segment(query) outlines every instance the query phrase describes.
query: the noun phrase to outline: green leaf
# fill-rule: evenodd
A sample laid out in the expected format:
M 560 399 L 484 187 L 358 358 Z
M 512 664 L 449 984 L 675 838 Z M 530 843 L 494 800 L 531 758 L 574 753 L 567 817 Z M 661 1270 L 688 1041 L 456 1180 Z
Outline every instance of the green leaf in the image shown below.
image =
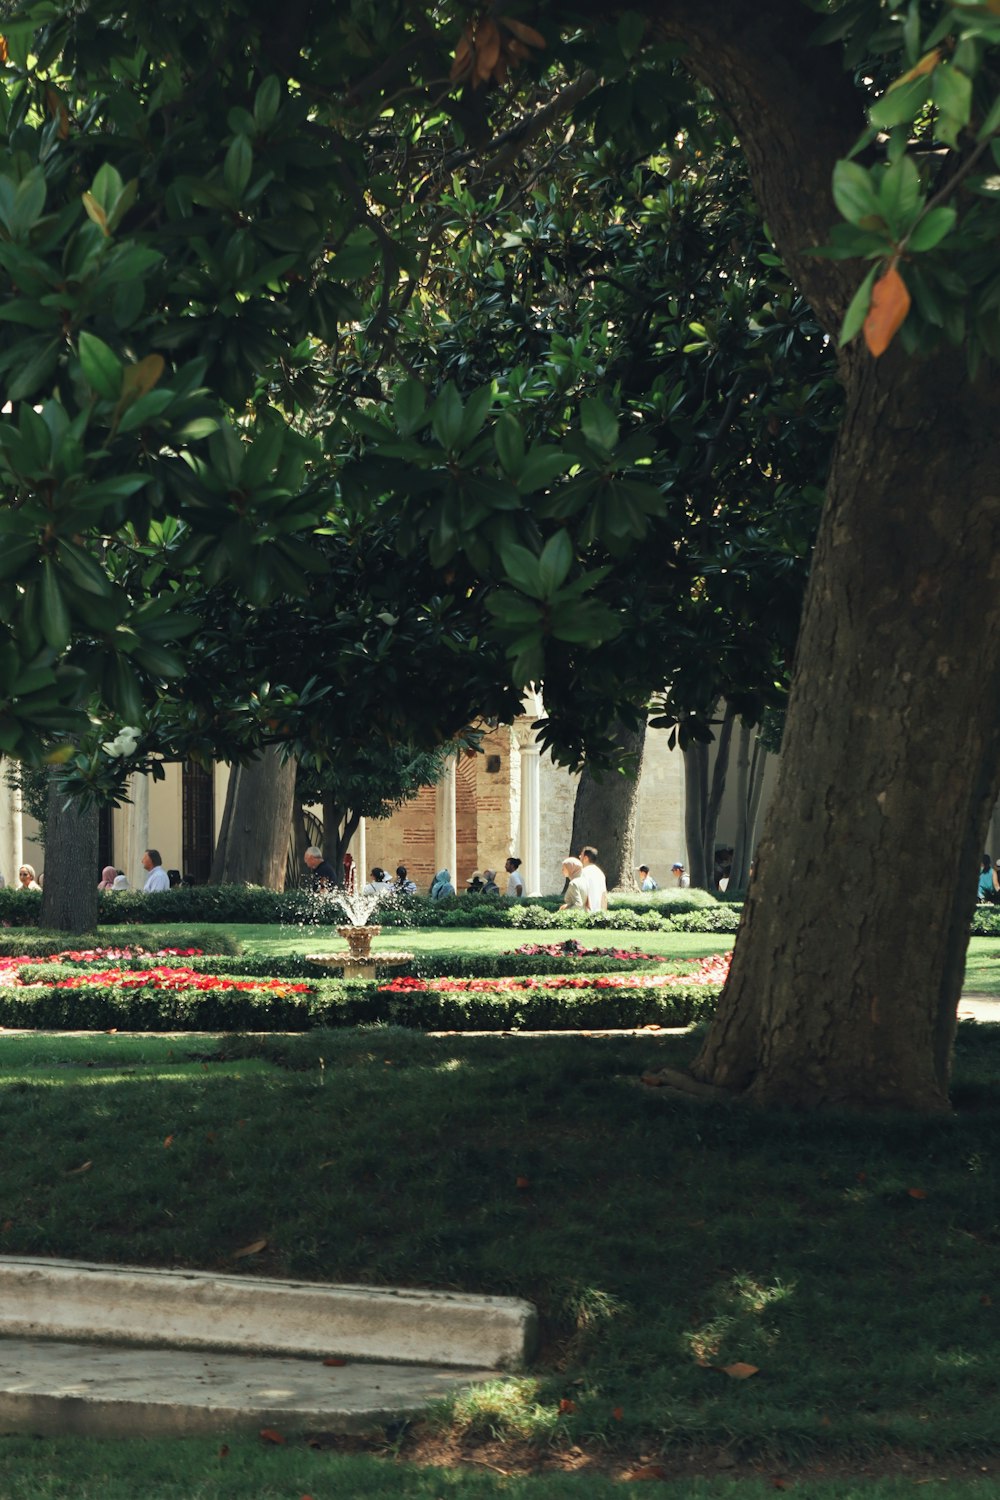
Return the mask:
M 930 78 L 925 75 L 913 79 L 887 92 L 869 109 L 869 118 L 872 125 L 883 130 L 904 123 L 911 123 L 923 108 L 930 94 Z M 940 67 L 934 73 L 940 72 Z
M 953 65 L 941 63 L 934 71 L 931 83 L 931 97 L 940 110 L 961 128 L 969 123 L 972 106 L 972 79 Z
M 566 579 L 573 561 L 573 548 L 569 533 L 564 529 L 560 529 L 546 542 L 538 562 L 538 576 L 546 599 L 550 599 Z
M 524 436 L 520 423 L 512 412 L 507 411 L 501 414 L 494 428 L 494 444 L 501 466 L 506 474 L 516 481 L 520 477 L 525 457 L 525 443 Z
M 265 79 L 256 95 L 253 111 L 254 120 L 259 130 L 263 132 L 269 128 L 276 118 L 281 102 L 281 85 L 277 76 L 272 75 Z
M 570 456 L 553 447 L 535 443 L 528 453 L 517 479 L 518 487 L 522 494 L 528 494 L 546 487 L 569 467 L 572 461 Z
M 421 382 L 413 378 L 409 378 L 396 387 L 393 396 L 393 412 L 396 428 L 401 436 L 409 437 L 415 433 L 422 424 L 426 405 L 426 392 Z
M 8 387 L 6 394 L 9 401 L 17 401 L 34 395 L 38 388 L 56 367 L 61 342 L 60 338 L 47 342 L 37 347 L 35 352 L 20 366 L 18 374 Z
M 464 447 L 469 446 L 481 431 L 494 398 L 494 390 L 492 382 L 472 394 L 466 404 L 459 438 L 460 444 Z
M 55 567 L 51 559 L 45 558 L 41 566 L 41 613 L 40 622 L 43 636 L 48 645 L 57 651 L 62 651 L 69 643 L 71 630 L 69 614 L 63 597 Z
M 869 272 L 851 300 L 843 321 L 839 341 L 841 348 L 853 339 L 862 326 L 870 305 L 872 289 L 880 267 L 876 264 Z
M 228 191 L 239 202 L 250 180 L 253 166 L 253 152 L 249 141 L 244 135 L 236 135 L 227 152 L 223 172 L 223 180 Z
M 918 170 L 910 155 L 904 155 L 884 171 L 879 184 L 879 197 L 882 217 L 886 219 L 895 234 L 900 238 L 913 222 L 923 202 Z
M 521 592 L 540 600 L 547 595 L 542 580 L 539 559 L 525 547 L 515 543 L 509 543 L 501 549 L 501 563 L 508 578 Z
M 78 340 L 78 352 L 84 376 L 90 386 L 99 396 L 112 401 L 117 400 L 120 393 L 123 374 L 123 366 L 111 349 L 99 337 L 82 330 Z
M 870 173 L 856 162 L 841 160 L 836 163 L 833 171 L 832 186 L 834 200 L 841 215 L 852 224 L 869 227 L 864 221 L 881 217 L 881 207 L 877 189 Z
M 619 421 L 601 400 L 594 398 L 588 398 L 583 401 L 581 408 L 581 427 L 584 435 L 590 444 L 604 454 L 611 454 L 618 440 Z
M 453 450 L 457 444 L 461 433 L 464 412 L 460 396 L 453 382 L 449 381 L 445 385 L 431 408 L 431 423 L 434 434 L 441 447 L 448 451 Z
M 952 206 L 939 206 L 926 213 L 917 223 L 905 242 L 909 250 L 915 252 L 926 251 L 935 247 L 953 228 L 957 220 L 957 212 Z

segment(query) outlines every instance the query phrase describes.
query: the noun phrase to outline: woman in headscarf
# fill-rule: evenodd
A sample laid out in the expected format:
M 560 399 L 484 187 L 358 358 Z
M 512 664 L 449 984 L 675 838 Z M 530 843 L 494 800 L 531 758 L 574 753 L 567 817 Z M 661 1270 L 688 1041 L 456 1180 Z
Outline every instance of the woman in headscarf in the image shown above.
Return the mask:
M 113 888 L 113 884 L 117 874 L 116 868 L 112 866 L 107 866 L 102 869 L 101 879 L 98 885 L 98 890 L 109 890 Z
M 430 899 L 441 899 L 455 895 L 455 889 L 451 881 L 450 872 L 446 869 L 441 869 L 435 876 L 429 891 Z
M 34 868 L 29 864 L 22 864 L 19 868 L 18 875 L 19 889 L 24 890 L 40 891 L 41 887 L 36 878 L 36 873 Z

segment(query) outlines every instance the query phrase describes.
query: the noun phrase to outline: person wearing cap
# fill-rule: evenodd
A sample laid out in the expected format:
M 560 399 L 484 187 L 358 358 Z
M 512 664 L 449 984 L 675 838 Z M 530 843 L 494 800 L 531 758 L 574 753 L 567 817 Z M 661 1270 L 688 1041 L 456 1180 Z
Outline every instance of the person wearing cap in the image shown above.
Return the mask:
M 562 864 L 562 872 L 567 882 L 564 892 L 564 900 L 559 910 L 573 909 L 585 910 L 587 906 L 587 891 L 582 876 L 584 868 L 582 861 L 575 857 L 568 857 Z
M 659 889 L 658 884 L 652 876 L 648 865 L 639 865 L 638 872 L 641 878 L 640 885 L 641 892 L 651 892 Z
M 674 862 L 671 867 L 671 874 L 675 877 L 677 886 L 685 888 L 690 887 L 690 877 L 686 872 L 683 863 L 679 862 Z
M 499 895 L 499 890 L 496 880 L 497 871 L 483 868 L 483 881 L 484 881 L 482 894 L 489 895 Z

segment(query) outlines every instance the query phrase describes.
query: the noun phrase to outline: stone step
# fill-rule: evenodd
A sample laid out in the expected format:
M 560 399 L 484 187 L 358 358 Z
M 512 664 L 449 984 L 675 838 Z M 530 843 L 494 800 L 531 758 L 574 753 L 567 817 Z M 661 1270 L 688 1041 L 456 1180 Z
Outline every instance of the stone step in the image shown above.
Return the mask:
M 496 1378 L 495 1371 L 442 1369 L 401 1364 L 365 1363 L 325 1366 L 322 1360 L 7 1338 L 0 1338 L 0 1432 L 111 1437 L 165 1437 L 269 1431 L 282 1438 L 301 1432 L 367 1433 L 411 1417 L 450 1392 Z
M 485 1369 L 518 1367 L 531 1358 L 538 1335 L 535 1308 L 521 1299 L 406 1289 L 273 1280 L 220 1273 L 151 1269 L 49 1259 L 0 1256 L 0 1337 L 64 1339 L 297 1356 L 339 1356 L 351 1359 Z

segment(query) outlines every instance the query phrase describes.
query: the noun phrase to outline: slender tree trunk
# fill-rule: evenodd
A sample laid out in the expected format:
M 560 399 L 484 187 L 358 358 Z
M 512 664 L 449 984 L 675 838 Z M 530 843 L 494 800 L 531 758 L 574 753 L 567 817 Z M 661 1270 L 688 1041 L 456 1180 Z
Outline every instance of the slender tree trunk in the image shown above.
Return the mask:
M 756 825 L 763 784 L 764 769 L 767 761 L 767 753 L 754 726 L 742 722 L 737 755 L 737 801 L 738 823 L 728 890 L 732 892 L 746 889 L 756 838 Z M 749 750 L 751 737 L 754 736 L 753 751 Z
M 293 883 L 297 885 L 301 884 L 305 870 L 304 855 L 311 842 L 307 831 L 304 807 L 297 793 L 293 797 L 293 809 L 289 842 L 293 875 Z
M 99 812 L 95 805 L 85 809 L 75 802 L 67 802 L 66 796 L 54 780 L 49 786 L 45 842 L 45 864 L 40 926 L 58 931 L 81 933 L 96 931 L 98 910 L 97 885 L 101 875 L 98 868 Z
M 697 1077 L 768 1103 L 885 1105 L 924 1110 L 946 1108 L 952 1042 L 980 854 L 1000 781 L 1000 508 L 998 394 L 993 380 L 969 381 L 959 353 L 917 364 L 892 351 L 877 363 L 865 355 L 856 359 L 807 596 L 778 777 L 723 999 L 694 1070 Z
M 716 744 L 716 752 L 706 806 L 703 846 L 707 889 L 716 890 L 715 865 L 715 854 L 718 822 L 727 780 L 735 715 L 732 705 L 727 704 Z
M 638 795 L 646 728 L 645 723 L 636 731 L 617 723 L 613 731 L 614 740 L 630 757 L 631 773 L 605 773 L 599 778 L 585 766 L 578 785 L 574 808 L 571 850 L 576 855 L 585 844 L 595 847 L 609 888 L 635 889 L 635 836 Z
M 256 760 L 245 766 L 234 766 L 230 777 L 220 836 L 214 856 L 210 880 L 212 884 L 245 883 L 284 890 L 296 768 L 294 758 L 282 761 L 276 748 L 268 747 Z
M 708 771 L 709 751 L 707 743 L 692 742 L 683 749 L 685 796 L 685 836 L 687 853 L 688 875 L 692 887 L 707 889 L 708 875 L 705 858 L 705 836 L 708 796 Z

